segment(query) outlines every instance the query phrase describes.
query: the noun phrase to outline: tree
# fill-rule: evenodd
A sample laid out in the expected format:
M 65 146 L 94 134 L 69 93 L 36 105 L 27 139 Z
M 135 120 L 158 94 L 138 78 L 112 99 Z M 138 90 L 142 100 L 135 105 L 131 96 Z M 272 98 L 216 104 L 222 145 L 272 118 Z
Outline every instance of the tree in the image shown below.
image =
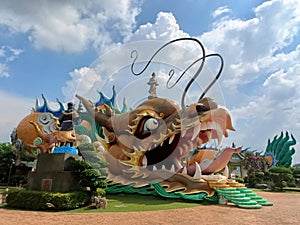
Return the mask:
M 9 184 L 11 175 L 12 175 L 14 168 L 15 156 L 12 151 L 12 145 L 8 143 L 0 143 L 0 183 L 5 184 Z
M 268 167 L 268 162 L 265 157 L 261 156 L 259 153 L 251 151 L 246 151 L 244 155 L 246 157 L 245 158 L 242 163 L 243 163 L 244 168 L 247 170 L 248 178 L 248 182 L 250 187 L 255 187 L 255 184 L 260 183 L 264 181 L 264 175 L 267 171 Z

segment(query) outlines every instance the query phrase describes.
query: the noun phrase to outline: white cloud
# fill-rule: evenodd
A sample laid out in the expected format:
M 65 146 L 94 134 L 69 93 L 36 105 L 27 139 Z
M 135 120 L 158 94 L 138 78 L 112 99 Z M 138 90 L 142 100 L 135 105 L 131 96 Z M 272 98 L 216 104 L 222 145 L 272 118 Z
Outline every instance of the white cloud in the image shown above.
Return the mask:
M 3 77 L 9 77 L 9 69 L 8 64 L 12 62 L 18 58 L 19 56 L 23 51 L 20 49 L 16 49 L 9 46 L 0 46 L 0 78 Z
M 224 56 L 226 64 L 227 83 L 228 87 L 234 88 L 241 84 L 246 84 L 254 81 L 258 78 L 258 74 L 264 72 L 270 72 L 270 68 L 265 66 L 264 60 L 270 60 L 283 49 L 291 44 L 291 43 L 299 32 L 300 24 L 300 2 L 296 0 L 285 1 L 279 0 L 268 1 L 259 6 L 254 10 L 255 16 L 254 18 L 247 20 L 233 19 L 227 18 L 214 24 L 214 29 L 201 35 L 200 38 L 208 49 L 221 53 Z
M 213 18 L 219 17 L 220 16 L 231 12 L 231 10 L 227 7 L 229 6 L 222 6 L 218 8 L 213 12 L 213 15 L 212 13 Z
M 33 108 L 34 106 L 35 100 L 16 95 L 6 92 L 0 90 L 0 100 L 2 107 L 1 106 L 0 128 L 1 126 L 0 133 L 0 142 L 9 142 L 10 140 L 10 135 L 13 130 L 24 117 L 31 113 L 32 106 Z
M 7 64 L 1 63 L 0 64 L 0 78 L 3 77 L 9 77 L 8 67 Z
M 300 111 L 299 105 L 300 101 L 300 93 L 299 89 L 300 81 L 300 68 L 299 64 L 300 56 L 300 48 L 295 41 L 300 29 L 300 1 L 290 1 L 274 0 L 266 2 L 254 9 L 255 17 L 248 20 L 231 19 L 227 18 L 214 24 L 214 29 L 200 36 L 200 38 L 210 50 L 219 52 L 223 55 L 226 65 L 222 80 L 222 84 L 227 103 L 231 106 L 231 111 L 237 131 L 229 138 L 228 142 L 235 141 L 239 144 L 263 151 L 266 146 L 268 138 L 272 138 L 281 132 L 287 130 L 300 140 L 300 121 L 299 117 Z M 299 143 L 298 145 L 294 162 L 300 161 Z
M 172 13 L 163 12 L 159 12 L 157 16 L 156 20 L 154 24 L 148 23 L 139 27 L 130 38 L 131 39 L 127 39 L 128 42 L 144 40 L 161 40 L 168 41 L 176 38 L 183 37 L 189 37 L 189 34 L 188 34 L 181 30 L 180 29 L 175 18 Z
M 83 67 L 84 68 L 76 69 L 69 74 L 71 78 L 71 80 L 67 81 L 65 85 L 65 86 L 62 87 L 62 93 L 63 91 L 65 101 L 72 101 L 74 98 L 76 93 L 77 94 L 85 96 L 90 96 L 96 93 L 97 93 L 97 86 L 101 83 L 102 79 L 100 76 L 93 68 Z
M 0 25 L 7 27 L 11 32 L 22 33 L 28 36 L 29 40 L 38 48 L 45 48 L 57 51 L 75 52 L 79 52 L 87 48 L 90 44 L 99 49 L 105 48 L 108 45 L 124 38 L 130 33 L 135 24 L 135 18 L 138 14 L 140 10 L 138 1 L 134 0 L 126 0 L 122 1 L 114 0 L 104 0 L 100 2 L 95 0 L 81 1 L 33 1 L 30 2 L 13 0 L 10 1 L 1 0 L 0 17 Z

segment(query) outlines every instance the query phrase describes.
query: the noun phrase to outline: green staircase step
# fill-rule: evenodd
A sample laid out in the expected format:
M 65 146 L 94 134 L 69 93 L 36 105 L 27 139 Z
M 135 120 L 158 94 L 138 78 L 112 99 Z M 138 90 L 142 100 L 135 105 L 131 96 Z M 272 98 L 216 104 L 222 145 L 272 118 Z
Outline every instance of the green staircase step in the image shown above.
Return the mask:
M 254 193 L 246 193 L 244 194 L 248 197 L 253 197 L 257 195 Z
M 247 197 L 232 197 L 231 199 L 234 201 L 248 201 L 252 199 L 248 197 Z
M 273 206 L 273 203 L 268 201 L 260 203 L 257 203 L 263 206 Z
M 219 193 L 226 194 L 240 194 L 240 191 L 232 190 L 228 190 L 230 191 L 219 191 Z
M 240 190 L 241 193 L 246 193 L 244 194 L 249 193 L 253 193 L 253 191 L 248 189 L 249 190 Z
M 258 204 L 254 205 L 236 205 L 240 208 L 251 209 L 258 209 L 262 208 L 262 206 Z
M 255 201 L 250 201 L 252 200 L 248 201 L 250 200 L 246 201 L 230 201 L 233 203 L 237 205 L 256 205 L 259 204 Z
M 266 200 L 261 196 L 256 195 L 251 189 L 247 189 L 247 187 L 238 187 L 236 188 L 233 187 L 229 188 L 215 188 L 216 191 L 230 202 L 234 204 L 238 207 L 240 208 L 251 209 L 259 209 L 263 207 L 261 206 L 271 206 L 274 204 L 273 203 Z
M 231 198 L 234 197 L 249 197 L 242 193 L 238 193 L 236 194 L 222 194 L 226 197 L 227 196 Z
M 250 197 L 252 201 L 253 199 L 254 201 L 258 200 L 262 200 L 264 198 L 261 196 L 252 196 Z

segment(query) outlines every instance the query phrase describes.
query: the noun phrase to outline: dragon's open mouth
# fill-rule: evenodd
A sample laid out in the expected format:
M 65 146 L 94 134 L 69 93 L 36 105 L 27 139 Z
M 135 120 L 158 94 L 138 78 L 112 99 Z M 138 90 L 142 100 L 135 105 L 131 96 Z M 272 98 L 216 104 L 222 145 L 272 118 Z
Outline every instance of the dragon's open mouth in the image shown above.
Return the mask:
M 189 164 L 189 153 L 193 150 L 201 147 L 201 145 L 213 139 L 217 139 L 218 143 L 221 143 L 223 136 L 228 136 L 225 123 L 219 123 L 215 121 L 204 121 L 200 123 L 197 118 L 197 121 L 193 120 L 185 124 L 178 119 L 176 124 L 172 123 L 172 130 L 170 129 L 164 134 L 160 134 L 160 138 L 155 140 L 145 149 L 138 148 L 134 147 L 135 152 L 127 155 L 132 158 L 135 154 L 140 156 L 139 165 L 152 171 L 161 170 L 185 174 L 189 175 L 195 179 L 199 179 L 201 174 L 206 174 L 206 169 L 209 165 L 205 162 L 200 161 Z M 224 121 L 224 119 L 219 120 L 215 116 L 215 120 L 220 121 Z M 138 154 L 137 150 L 139 153 L 144 152 L 144 154 Z M 220 113 L 218 110 L 217 114 L 224 114 Z M 222 111 L 224 109 L 217 109 Z

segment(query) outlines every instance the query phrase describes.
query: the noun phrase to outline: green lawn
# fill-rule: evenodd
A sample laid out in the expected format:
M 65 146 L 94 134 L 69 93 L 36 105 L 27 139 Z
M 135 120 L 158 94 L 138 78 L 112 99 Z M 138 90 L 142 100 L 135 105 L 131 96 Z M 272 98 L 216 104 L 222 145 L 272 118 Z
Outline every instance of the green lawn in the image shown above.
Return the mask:
M 107 197 L 108 201 L 108 205 L 107 209 L 96 209 L 82 208 L 69 211 L 67 212 L 85 212 L 83 213 L 90 212 L 123 212 L 142 211 L 165 210 L 172 209 L 185 208 L 199 206 L 200 203 L 193 202 L 189 202 L 177 200 L 165 199 L 157 197 L 150 196 L 132 195 L 108 195 Z

